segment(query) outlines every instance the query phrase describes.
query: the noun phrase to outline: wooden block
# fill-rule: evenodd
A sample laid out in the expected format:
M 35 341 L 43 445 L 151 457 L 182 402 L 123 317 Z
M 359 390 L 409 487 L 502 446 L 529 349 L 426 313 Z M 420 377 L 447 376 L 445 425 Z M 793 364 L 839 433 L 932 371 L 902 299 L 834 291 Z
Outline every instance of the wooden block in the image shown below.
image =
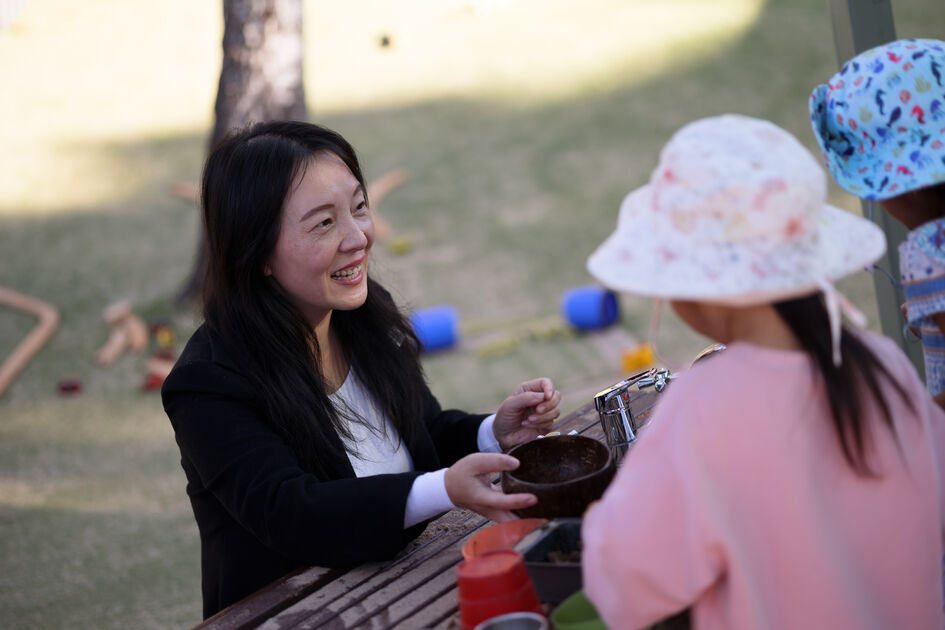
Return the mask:
M 103 310 L 103 318 L 110 327 L 118 324 L 132 312 L 131 305 L 128 301 L 123 300 L 109 305 Z
M 52 305 L 31 296 L 17 292 L 0 286 L 0 303 L 15 309 L 37 316 L 39 320 L 35 327 L 27 334 L 0 365 L 0 397 L 4 393 L 15 378 L 50 338 L 58 327 L 60 319 L 58 310 Z
M 108 338 L 103 346 L 96 352 L 96 359 L 99 364 L 108 365 L 114 362 L 122 353 L 127 347 L 129 343 L 128 331 L 123 327 L 113 328 Z

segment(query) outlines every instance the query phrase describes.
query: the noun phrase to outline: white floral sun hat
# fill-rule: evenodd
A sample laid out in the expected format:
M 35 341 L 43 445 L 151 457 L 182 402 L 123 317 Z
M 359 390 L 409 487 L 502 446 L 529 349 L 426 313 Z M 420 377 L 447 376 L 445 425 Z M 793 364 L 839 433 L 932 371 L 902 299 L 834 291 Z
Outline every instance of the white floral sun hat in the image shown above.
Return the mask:
M 790 134 L 768 121 L 730 114 L 691 122 L 676 132 L 661 152 L 659 162 L 648 184 L 628 194 L 621 205 L 617 229 L 588 259 L 588 271 L 603 284 L 616 290 L 656 297 L 741 305 L 776 301 L 824 290 L 830 282 L 871 264 L 883 254 L 886 246 L 883 231 L 866 219 L 825 204 L 827 185 L 825 173 L 811 154 Z

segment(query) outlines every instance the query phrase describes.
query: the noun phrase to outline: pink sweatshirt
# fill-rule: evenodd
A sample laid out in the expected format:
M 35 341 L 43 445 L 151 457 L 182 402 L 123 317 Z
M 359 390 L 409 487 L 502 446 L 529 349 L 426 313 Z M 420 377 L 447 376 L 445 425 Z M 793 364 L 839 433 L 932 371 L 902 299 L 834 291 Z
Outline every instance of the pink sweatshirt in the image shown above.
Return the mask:
M 887 384 L 882 387 L 895 421 L 901 452 L 872 404 L 865 413 L 873 438 L 870 461 L 879 478 L 858 477 L 844 460 L 831 420 L 822 380 L 816 381 L 807 354 L 736 343 L 675 379 L 602 499 L 584 515 L 582 556 L 584 589 L 611 630 L 641 628 L 690 606 L 694 629 L 942 629 L 943 487 L 942 464 L 945 460 L 945 415 L 936 407 L 904 354 L 888 339 L 867 333 L 861 336 L 903 385 L 916 409 L 914 413 Z

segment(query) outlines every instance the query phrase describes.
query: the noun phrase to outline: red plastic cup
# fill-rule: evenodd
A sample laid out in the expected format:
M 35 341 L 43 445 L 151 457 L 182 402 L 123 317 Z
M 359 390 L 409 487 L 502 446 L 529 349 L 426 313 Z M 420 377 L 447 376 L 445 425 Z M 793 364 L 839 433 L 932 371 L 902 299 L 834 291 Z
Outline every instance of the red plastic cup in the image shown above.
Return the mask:
M 459 594 L 460 622 L 462 630 L 470 630 L 483 621 L 502 614 L 513 612 L 535 612 L 543 615 L 542 608 L 521 554 L 513 550 L 496 550 L 464 561 L 457 567 L 457 578 Z
M 462 552 L 463 558 L 467 560 L 491 551 L 506 549 L 513 549 L 519 541 L 538 527 L 548 522 L 546 518 L 527 518 L 503 522 L 484 528 L 472 536 L 463 547 Z

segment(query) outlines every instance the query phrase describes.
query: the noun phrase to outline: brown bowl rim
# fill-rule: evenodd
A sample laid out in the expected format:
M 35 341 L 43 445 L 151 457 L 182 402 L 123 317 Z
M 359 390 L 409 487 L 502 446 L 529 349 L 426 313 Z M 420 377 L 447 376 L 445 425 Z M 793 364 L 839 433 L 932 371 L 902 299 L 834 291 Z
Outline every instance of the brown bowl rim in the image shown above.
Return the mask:
M 506 475 L 512 478 L 517 482 L 528 485 L 535 488 L 545 488 L 558 487 L 573 484 L 599 474 L 611 467 L 613 460 L 613 456 L 609 448 L 598 440 L 586 436 L 578 435 L 560 435 L 558 436 L 547 436 L 528 441 L 517 445 L 511 449 L 506 453 L 514 457 L 514 452 L 519 449 L 536 441 L 540 440 L 562 438 L 579 438 L 582 440 L 589 440 L 602 447 L 606 450 L 607 458 L 603 466 L 587 474 L 564 481 L 556 482 L 533 482 L 522 479 L 514 475 L 515 471 L 503 471 L 502 476 L 504 481 Z

